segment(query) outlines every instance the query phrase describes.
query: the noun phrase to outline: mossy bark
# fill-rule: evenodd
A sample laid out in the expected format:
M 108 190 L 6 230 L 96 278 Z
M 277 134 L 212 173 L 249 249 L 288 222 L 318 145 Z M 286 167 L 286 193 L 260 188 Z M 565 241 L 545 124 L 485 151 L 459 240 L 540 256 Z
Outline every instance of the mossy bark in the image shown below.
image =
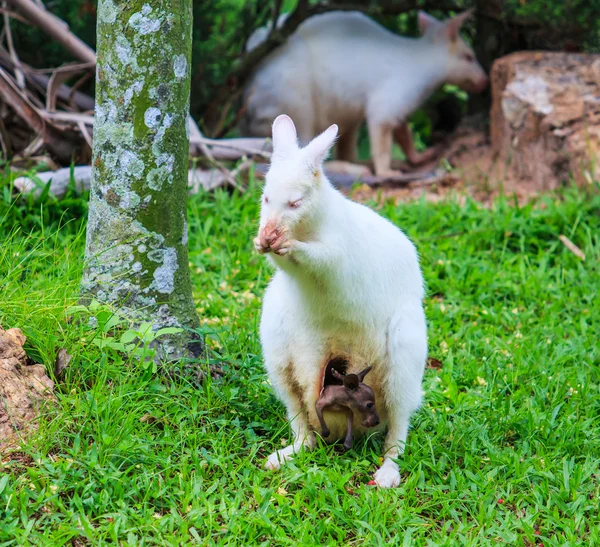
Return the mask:
M 189 143 L 186 119 L 189 107 L 192 25 L 192 0 L 100 0 L 98 5 L 96 103 L 93 155 L 93 170 L 87 231 L 86 262 L 82 285 L 83 296 L 116 306 L 121 314 L 135 322 L 152 321 L 155 329 L 167 326 L 197 327 L 199 323 L 192 297 L 188 259 L 186 210 Z M 161 358 L 175 359 L 202 351 L 201 340 L 192 340 L 188 330 L 181 335 L 158 339 Z

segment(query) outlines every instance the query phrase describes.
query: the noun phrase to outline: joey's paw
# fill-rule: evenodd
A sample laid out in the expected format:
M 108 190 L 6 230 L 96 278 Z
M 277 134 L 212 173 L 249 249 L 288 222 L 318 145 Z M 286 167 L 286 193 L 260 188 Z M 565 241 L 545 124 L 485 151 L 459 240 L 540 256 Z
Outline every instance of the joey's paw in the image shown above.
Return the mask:
M 270 251 L 268 246 L 264 246 L 259 237 L 255 237 L 253 241 L 256 251 L 260 254 L 264 254 Z
M 399 486 L 400 482 L 400 473 L 397 464 L 390 459 L 384 461 L 383 465 L 380 467 L 374 475 L 374 479 L 377 485 L 382 488 L 393 488 Z

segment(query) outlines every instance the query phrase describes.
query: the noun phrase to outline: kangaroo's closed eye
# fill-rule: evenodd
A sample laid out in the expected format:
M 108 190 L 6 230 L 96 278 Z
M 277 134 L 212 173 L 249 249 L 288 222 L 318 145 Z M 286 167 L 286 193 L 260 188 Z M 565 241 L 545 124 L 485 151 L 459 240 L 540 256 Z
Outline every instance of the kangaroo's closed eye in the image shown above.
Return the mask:
M 266 196 L 264 196 L 264 201 L 267 205 L 269 202 L 269 198 Z
M 302 203 L 302 199 L 298 199 L 298 200 L 288 202 L 288 207 L 292 208 L 296 208 L 300 207 L 301 203 Z

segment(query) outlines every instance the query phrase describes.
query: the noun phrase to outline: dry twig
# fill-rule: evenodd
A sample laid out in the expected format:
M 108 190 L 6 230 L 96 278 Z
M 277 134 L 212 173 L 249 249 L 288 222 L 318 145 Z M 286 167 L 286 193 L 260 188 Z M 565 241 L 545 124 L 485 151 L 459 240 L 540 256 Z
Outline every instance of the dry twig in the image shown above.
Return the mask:
M 576 256 L 585 262 L 586 257 L 585 253 L 568 238 L 563 235 L 559 235 L 559 239 L 568 250 Z
M 6 10 L 3 14 L 5 36 L 9 54 L 15 66 L 14 71 L 17 84 L 21 89 L 25 89 L 25 78 L 20 61 L 16 53 L 14 46 L 10 24 L 10 17 Z M 6 7 L 6 2 L 3 2 L 3 7 Z
M 78 59 L 87 63 L 96 63 L 96 56 L 94 50 L 73 34 L 69 29 L 65 22 L 54 15 L 31 0 L 8 0 L 6 1 L 28 18 L 34 24 L 43 30 L 73 54 Z
M 231 186 L 243 193 L 246 190 L 235 180 L 235 176 L 218 161 L 215 158 L 204 141 L 204 137 L 198 126 L 195 124 L 190 124 L 199 139 L 198 142 L 200 149 L 211 165 L 221 172 Z

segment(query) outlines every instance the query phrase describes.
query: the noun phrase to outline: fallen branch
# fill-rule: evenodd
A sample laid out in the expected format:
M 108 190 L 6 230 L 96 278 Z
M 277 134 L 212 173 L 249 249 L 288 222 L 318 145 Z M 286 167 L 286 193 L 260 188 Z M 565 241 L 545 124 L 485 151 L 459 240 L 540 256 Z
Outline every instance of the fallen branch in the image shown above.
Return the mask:
M 71 104 L 84 111 L 93 111 L 95 103 L 93 98 L 64 84 L 58 87 L 57 98 L 67 104 Z M 42 91 L 47 89 L 50 77 L 22 62 L 20 65 L 24 73 L 27 81 L 33 85 L 37 85 Z M 0 47 L 0 65 L 11 71 L 15 71 L 15 66 L 8 52 Z
M 25 18 L 20 14 L 14 11 L 9 10 L 4 8 L 0 8 L 0 14 L 5 14 L 9 16 L 9 17 L 29 26 L 32 26 L 31 22 Z
M 79 63 L 62 66 L 53 71 L 47 85 L 46 110 L 52 112 L 56 110 L 56 104 L 60 87 L 70 78 L 75 74 L 92 69 L 95 63 L 94 64 L 86 63 Z
M 447 171 L 441 168 L 430 171 L 420 171 L 380 177 L 376 176 L 367 177 L 363 177 L 362 182 L 372 187 L 383 186 L 429 186 L 448 181 L 449 175 Z
M 41 70 L 33 68 L 21 63 L 12 47 L 8 52 L 0 47 L 0 63 L 14 73 L 17 82 L 4 70 L 0 76 L 0 96 L 6 96 L 5 100 L 34 132 L 41 136 L 45 145 L 63 161 L 70 162 L 74 143 L 65 141 L 62 131 L 71 131 L 66 140 L 71 142 L 74 134 L 81 134 L 81 145 L 92 147 L 93 115 L 88 113 L 57 111 L 58 100 L 88 112 L 94 109 L 94 99 L 77 91 L 82 79 L 71 88 L 63 83 L 74 74 L 85 72 L 89 76 L 96 63 L 96 56 L 93 50 L 72 33 L 65 23 L 32 0 L 4 0 L 29 17 L 32 24 L 37 25 L 66 46 L 83 63 L 67 65 L 57 69 Z M 218 161 L 223 160 L 235 160 L 247 157 L 270 158 L 270 141 L 266 139 L 234 139 L 218 140 L 206 139 L 193 119 L 190 116 L 190 153 L 194 157 L 200 153 L 223 174 L 230 184 L 241 189 L 234 176 Z M 40 141 L 36 139 L 25 147 L 24 155 L 39 150 Z M 10 46 L 10 29 L 6 21 L 5 32 Z M 5 148 L 10 148 L 6 141 L 3 136 Z M 24 85 L 25 81 L 29 83 L 29 88 Z
M 334 185 L 341 188 L 349 188 L 356 184 L 366 184 L 372 187 L 385 185 L 400 186 L 426 186 L 445 182 L 448 178 L 448 173 L 442 169 L 426 172 L 418 172 L 402 174 L 390 177 L 374 177 L 363 172 L 360 176 L 328 169 L 327 162 L 325 168 L 325 174 Z M 231 177 L 238 177 L 254 165 L 256 175 L 263 178 L 268 168 L 267 164 L 256 164 L 250 160 L 245 160 L 238 165 L 236 169 L 225 172 L 217 167 L 209 170 L 201 169 L 189 169 L 188 174 L 188 185 L 191 194 L 199 193 L 200 189 L 210 191 L 222 186 L 231 185 Z M 63 168 L 58 170 L 20 176 L 14 180 L 14 187 L 23 194 L 31 193 L 39 197 L 46 183 L 50 182 L 50 193 L 58 199 L 64 197 L 71 183 L 71 168 Z M 92 166 L 85 165 L 73 167 L 73 181 L 75 191 L 80 193 L 89 190 L 91 182 Z M 236 181 L 235 188 L 240 186 Z
M 9 160 L 13 157 L 14 150 L 12 143 L 12 138 L 5 125 L 4 120 L 0 116 L 0 144 L 5 158 Z
M 270 139 L 254 138 L 210 139 L 203 136 L 193 121 L 190 116 L 190 151 L 192 158 L 200 154 L 206 155 L 205 151 L 216 160 L 238 160 L 245 157 L 260 157 L 268 160 L 271 156 L 271 146 Z M 90 114 L 58 111 L 53 113 L 46 110 L 38 110 L 39 114 L 46 120 L 56 124 L 70 124 L 81 129 L 82 126 L 93 129 L 94 117 Z M 87 141 L 87 136 L 81 132 Z
M 65 22 L 60 19 L 31 0 L 8 0 L 6 1 L 24 15 L 34 24 L 43 30 L 73 54 L 78 59 L 86 63 L 96 63 L 96 56 L 94 50 L 86 44 L 71 32 Z
M 242 193 L 246 190 L 235 180 L 235 175 L 223 166 L 214 156 L 204 141 L 204 136 L 194 121 L 193 127 L 198 141 L 198 146 L 203 154 L 211 164 L 214 167 L 220 172 L 228 183 Z
M 80 121 L 77 125 L 81 133 L 84 138 L 90 149 L 91 150 L 93 150 L 93 143 L 92 136 L 90 132 L 84 123 Z
M 3 14 L 4 22 L 4 29 L 6 36 L 6 41 L 10 57 L 14 65 L 14 69 L 16 81 L 19 88 L 24 89 L 25 87 L 25 77 L 22 69 L 21 64 L 15 49 L 10 24 L 10 17 L 6 10 Z M 6 2 L 3 2 L 3 6 L 6 6 Z
M 420 171 L 389 176 L 381 177 L 359 172 L 339 171 L 336 162 L 332 162 L 331 169 L 326 161 L 324 165 L 324 173 L 331 182 L 338 188 L 350 188 L 355 184 L 365 184 L 372 187 L 387 186 L 428 186 L 444 182 L 448 180 L 449 174 L 443 169 L 436 169 L 432 171 Z M 259 176 L 264 177 L 268 169 L 267 164 L 257 164 L 255 168 L 255 173 Z
M 6 72 L 0 68 L 0 95 L 4 100 L 38 136 L 38 137 L 51 152 L 62 161 L 69 162 L 73 156 L 73 152 L 77 145 L 74 141 L 74 134 L 68 131 L 60 131 L 48 120 L 44 116 L 41 111 L 32 104 Z M 30 148 L 31 144 L 27 147 Z
M 190 154 L 193 156 L 200 154 L 202 151 L 202 146 L 200 142 L 198 142 L 202 140 L 202 134 L 197 124 L 191 115 L 188 114 L 188 119 L 190 147 Z
M 50 191 L 56 198 L 61 199 L 67 192 L 71 179 L 71 168 L 63 168 L 56 171 L 50 171 L 21 176 L 14 180 L 14 187 L 20 192 L 25 194 L 32 193 L 37 197 L 41 194 L 44 186 L 51 180 Z M 92 167 L 90 166 L 77 166 L 73 168 L 73 182 L 78 193 L 82 193 L 90 188 Z
M 188 115 L 190 131 L 190 149 L 192 150 L 194 145 L 197 145 L 201 152 L 208 160 L 223 176 L 231 186 L 242 192 L 246 190 L 240 185 L 239 185 L 235 179 L 235 175 L 227 170 L 214 156 L 204 141 L 204 137 L 198 126 L 190 115 Z M 192 136 L 193 136 L 196 141 L 192 142 Z
M 74 184 L 74 191 L 82 193 L 90 189 L 92 174 L 92 166 L 85 165 L 73 167 L 73 174 L 71 178 L 71 168 L 66 168 L 17 177 L 14 181 L 14 187 L 23 194 L 33 194 L 37 197 L 41 194 L 46 184 L 50 182 L 49 192 L 58 199 L 62 199 L 66 195 L 70 184 Z M 218 169 L 205 170 L 199 169 L 189 169 L 188 174 L 188 185 L 191 194 L 197 193 L 202 189 L 208 191 L 230 184 L 227 176 Z M 229 175 L 238 176 L 252 165 L 252 162 L 248 161 L 240 164 L 237 169 L 233 170 Z
M 215 158 L 225 160 L 233 160 L 238 159 L 244 156 L 257 156 L 266 159 L 270 159 L 272 148 L 270 139 L 258 138 L 242 138 L 220 139 L 211 139 L 204 137 L 204 138 L 189 139 L 191 143 L 198 144 L 201 142 L 211 147 L 211 152 Z
M 196 125 L 196 131 L 198 132 L 200 140 L 199 145 L 200 149 L 211 165 L 221 172 L 224 177 L 228 182 L 232 186 L 242 192 L 246 190 L 238 184 L 234 177 L 221 163 L 217 161 L 212 153 L 207 146 L 203 141 L 203 136 L 199 128 Z
M 40 151 L 44 144 L 44 139 L 38 135 L 34 140 L 30 142 L 28 146 L 22 151 L 21 156 L 26 158 L 33 156 Z
M 0 95 L 5 102 L 25 121 L 30 128 L 40 135 L 46 140 L 46 124 L 44 119 L 36 107 L 24 96 L 22 92 L 17 86 L 12 79 L 4 70 L 0 68 Z
M 82 123 L 93 128 L 94 117 L 90 114 L 71 112 L 50 112 L 46 110 L 39 111 L 44 117 L 46 119 L 53 122 L 77 124 Z

